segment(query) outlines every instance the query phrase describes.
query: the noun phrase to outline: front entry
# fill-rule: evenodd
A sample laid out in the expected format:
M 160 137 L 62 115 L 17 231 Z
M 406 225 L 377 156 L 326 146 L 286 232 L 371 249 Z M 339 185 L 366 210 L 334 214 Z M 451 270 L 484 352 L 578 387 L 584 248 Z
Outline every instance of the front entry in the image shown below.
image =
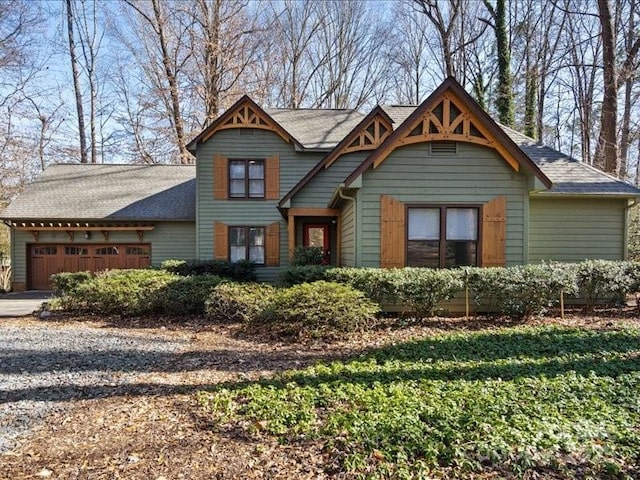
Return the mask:
M 327 266 L 330 262 L 330 237 L 329 224 L 317 224 L 305 223 L 303 226 L 303 247 L 310 247 L 321 248 L 323 255 L 322 263 Z

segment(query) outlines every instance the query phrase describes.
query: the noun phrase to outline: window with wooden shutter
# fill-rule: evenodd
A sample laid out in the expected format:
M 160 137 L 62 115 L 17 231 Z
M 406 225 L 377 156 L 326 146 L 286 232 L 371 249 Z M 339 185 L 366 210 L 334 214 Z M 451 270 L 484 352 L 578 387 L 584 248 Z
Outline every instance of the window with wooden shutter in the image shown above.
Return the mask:
M 405 267 L 405 262 L 406 233 L 405 224 L 405 207 L 403 203 L 393 197 L 383 195 L 380 200 L 381 202 L 381 222 L 380 226 L 381 244 L 381 268 Z
M 228 253 L 229 249 L 228 240 L 228 229 L 227 225 L 221 222 L 216 221 L 214 224 L 214 259 L 221 260 L 228 260 Z
M 482 260 L 481 265 L 484 267 L 494 267 L 505 266 L 506 262 L 505 254 L 506 234 L 506 197 L 498 197 L 482 206 Z
M 266 227 L 266 266 L 279 266 L 280 262 L 280 222 L 274 222 Z
M 228 198 L 228 192 L 229 188 L 228 181 L 229 177 L 228 172 L 228 159 L 221 155 L 214 155 L 213 166 L 213 193 L 214 199 L 218 199 L 222 200 Z
M 276 154 L 266 159 L 266 200 L 278 200 L 280 197 L 280 190 L 279 179 L 280 175 L 279 162 L 279 155 Z

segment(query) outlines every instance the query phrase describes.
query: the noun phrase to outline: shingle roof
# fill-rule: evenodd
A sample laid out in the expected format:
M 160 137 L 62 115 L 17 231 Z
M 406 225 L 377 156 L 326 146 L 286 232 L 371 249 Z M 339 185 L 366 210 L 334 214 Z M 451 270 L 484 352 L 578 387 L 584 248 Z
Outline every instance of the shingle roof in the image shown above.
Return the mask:
M 394 123 L 394 129 L 398 127 L 402 123 L 414 112 L 417 106 L 411 105 L 381 105 L 382 109 L 391 117 Z
M 117 220 L 170 220 L 195 221 L 195 167 L 171 165 L 113 165 L 61 164 L 50 166 L 13 201 L 0 215 L 3 219 L 72 219 Z
M 362 119 L 365 115 L 355 110 L 343 109 L 264 109 L 268 114 L 306 149 L 330 150 L 342 140 Z
M 579 161 L 549 147 L 537 144 L 535 140 L 507 127 L 501 125 L 501 127 L 518 146 L 534 161 L 553 183 L 552 188 L 542 193 L 551 194 L 600 195 L 640 196 L 640 190 L 632 185 L 605 173 L 585 163 Z

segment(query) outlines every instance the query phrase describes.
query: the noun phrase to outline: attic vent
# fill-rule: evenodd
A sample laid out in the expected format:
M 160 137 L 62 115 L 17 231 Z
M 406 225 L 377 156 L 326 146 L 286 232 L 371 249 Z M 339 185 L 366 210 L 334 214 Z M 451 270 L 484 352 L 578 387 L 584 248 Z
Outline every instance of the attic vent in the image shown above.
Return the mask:
M 458 151 L 457 146 L 457 142 L 453 141 L 436 141 L 434 142 L 430 142 L 430 151 L 431 155 L 457 155 Z

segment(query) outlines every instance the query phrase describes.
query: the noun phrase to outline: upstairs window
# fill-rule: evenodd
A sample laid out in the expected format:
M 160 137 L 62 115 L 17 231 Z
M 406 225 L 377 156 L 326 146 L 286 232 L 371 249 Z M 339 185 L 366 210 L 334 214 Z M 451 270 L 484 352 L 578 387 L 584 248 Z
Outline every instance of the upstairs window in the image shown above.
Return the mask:
M 244 160 L 229 160 L 229 198 L 246 198 L 265 199 L 265 164 L 264 160 L 252 160 L 246 159 Z
M 407 265 L 434 268 L 465 266 L 478 266 L 479 207 L 443 206 L 433 207 L 413 207 L 408 209 Z

